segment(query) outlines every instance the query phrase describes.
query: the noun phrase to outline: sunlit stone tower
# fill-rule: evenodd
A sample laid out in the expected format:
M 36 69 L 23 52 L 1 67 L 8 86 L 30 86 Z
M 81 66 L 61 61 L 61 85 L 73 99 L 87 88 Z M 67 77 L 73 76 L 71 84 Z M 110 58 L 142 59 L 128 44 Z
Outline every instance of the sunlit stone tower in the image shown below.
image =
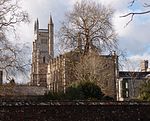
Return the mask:
M 54 25 L 52 19 L 52 17 L 50 16 L 47 29 L 40 29 L 39 26 L 39 22 L 37 19 L 34 26 L 34 37 L 33 41 L 32 60 L 31 80 L 30 84 L 36 86 L 42 86 L 47 87 L 47 89 L 53 92 L 66 92 L 66 88 L 73 83 L 75 83 L 80 80 L 77 80 L 75 74 L 74 69 L 78 63 L 84 61 L 84 58 L 82 50 L 82 41 L 80 37 L 80 32 L 78 35 L 78 47 L 73 50 L 74 51 L 67 52 L 54 58 Z M 97 85 L 101 87 L 105 87 L 102 91 L 107 95 L 113 97 L 115 100 L 116 96 L 116 81 L 118 72 L 118 59 L 117 54 L 113 53 L 109 55 L 100 55 L 94 51 L 91 50 L 89 54 L 92 55 L 91 58 L 95 58 L 94 60 L 101 60 L 98 63 L 102 71 L 97 71 L 95 69 L 95 73 L 97 72 L 97 76 L 99 73 L 101 79 L 97 80 Z M 89 60 L 92 63 L 93 60 Z
M 32 60 L 31 77 L 31 85 L 40 86 L 47 86 L 47 69 L 49 60 L 53 58 L 54 56 L 54 41 L 53 37 L 54 31 L 54 26 L 51 15 L 49 19 L 48 28 L 46 29 L 40 29 L 39 27 L 39 23 L 38 19 L 35 21 L 34 30 L 33 48 L 32 53 Z

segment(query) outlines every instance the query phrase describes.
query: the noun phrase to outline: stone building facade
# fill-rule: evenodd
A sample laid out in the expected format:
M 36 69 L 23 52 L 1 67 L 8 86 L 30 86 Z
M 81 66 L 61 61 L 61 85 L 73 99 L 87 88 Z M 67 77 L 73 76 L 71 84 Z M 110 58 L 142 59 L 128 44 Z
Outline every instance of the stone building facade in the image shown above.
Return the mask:
M 50 90 L 54 92 L 60 92 L 58 91 L 64 92 L 66 91 L 66 87 L 68 87 L 72 83 L 77 81 L 76 76 L 75 78 L 74 68 L 76 64 L 81 62 L 82 60 L 84 63 L 84 59 L 82 56 L 82 49 L 78 44 L 78 47 L 73 51 L 68 52 L 64 54 L 54 58 L 54 41 L 53 37 L 54 31 L 54 25 L 51 16 L 49 21 L 48 28 L 49 29 L 39 29 L 39 24 L 38 19 L 35 23 L 34 28 L 34 36 L 33 45 L 32 60 L 31 81 L 31 85 L 38 86 L 44 86 L 48 88 Z M 102 67 L 101 70 L 97 71 L 96 73 L 101 76 L 101 80 L 100 78 L 96 83 L 101 87 L 101 86 L 103 82 L 103 87 L 106 86 L 104 87 L 106 88 L 102 89 L 104 93 L 115 98 L 116 98 L 116 80 L 118 72 L 118 58 L 115 54 L 115 53 L 110 54 L 112 55 L 102 55 L 96 54 L 91 58 L 95 58 L 95 60 L 99 58 L 103 59 L 105 63 L 101 63 Z
M 48 66 L 47 81 L 47 85 L 48 89 L 54 92 L 61 92 L 59 91 L 65 92 L 67 86 L 71 84 L 71 83 L 75 81 L 75 77 L 73 73 L 73 68 L 75 67 L 75 63 L 79 62 L 80 60 L 80 54 L 79 52 L 75 52 L 71 51 L 71 52 L 66 53 L 55 58 L 50 60 Z
M 65 94 L 66 89 L 70 84 L 78 82 L 78 81 L 75 74 L 77 73 L 78 69 L 76 69 L 77 65 L 81 63 L 82 64 L 81 60 L 82 61 L 85 61 L 85 59 L 79 51 L 72 51 L 62 55 L 61 55 L 53 59 L 51 59 L 48 65 L 47 82 L 47 88 L 53 92 L 64 92 Z M 92 61 L 90 63 L 95 60 L 95 59 L 101 61 L 102 64 L 99 64 L 99 68 L 95 68 L 95 74 L 93 75 L 98 75 L 94 77 L 97 77 L 96 84 L 100 86 L 102 90 L 105 94 L 110 96 L 116 98 L 116 80 L 118 72 L 117 57 L 116 55 L 93 55 L 89 57 L 93 58 L 91 59 L 87 59 Z M 93 71 L 93 69 L 89 67 L 86 68 L 90 70 L 88 71 Z M 86 72 L 84 71 L 86 74 L 88 74 L 87 70 Z M 80 67 L 81 68 L 83 69 L 84 68 Z M 91 81 L 96 81 L 94 80 L 93 80 Z M 90 74 L 89 76 L 91 76 Z
M 134 100 L 138 98 L 141 84 L 145 83 L 146 80 L 150 78 L 150 72 L 148 66 L 148 60 L 145 60 L 141 61 L 141 67 L 140 71 L 119 71 L 119 77 L 116 82 L 117 86 L 117 100 L 120 101 L 127 101 Z
M 35 23 L 34 28 L 34 37 L 33 44 L 32 61 L 31 78 L 31 85 L 43 86 L 47 86 L 47 69 L 50 58 L 51 60 L 54 57 L 53 42 L 54 44 L 53 35 L 54 30 L 53 23 L 51 15 L 49 21 L 48 25 L 48 29 L 39 29 L 39 24 L 38 19 Z

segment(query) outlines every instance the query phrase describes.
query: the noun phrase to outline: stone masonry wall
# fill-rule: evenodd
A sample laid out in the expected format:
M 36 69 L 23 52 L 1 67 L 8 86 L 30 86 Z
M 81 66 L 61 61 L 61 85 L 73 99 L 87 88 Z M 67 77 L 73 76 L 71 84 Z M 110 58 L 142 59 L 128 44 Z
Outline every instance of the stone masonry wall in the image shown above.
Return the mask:
M 2 101 L 0 104 L 0 121 L 150 121 L 150 114 L 149 116 L 150 108 L 150 103 L 146 103 L 126 102 L 102 102 L 74 101 L 70 102 L 66 101 L 61 101 L 43 102 L 17 101 Z

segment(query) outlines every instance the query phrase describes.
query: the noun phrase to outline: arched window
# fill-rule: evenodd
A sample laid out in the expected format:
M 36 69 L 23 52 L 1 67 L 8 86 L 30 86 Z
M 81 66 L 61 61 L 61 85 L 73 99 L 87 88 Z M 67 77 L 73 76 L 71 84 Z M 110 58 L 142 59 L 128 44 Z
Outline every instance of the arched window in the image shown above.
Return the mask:
M 44 56 L 43 59 L 43 63 L 46 63 L 46 60 Z

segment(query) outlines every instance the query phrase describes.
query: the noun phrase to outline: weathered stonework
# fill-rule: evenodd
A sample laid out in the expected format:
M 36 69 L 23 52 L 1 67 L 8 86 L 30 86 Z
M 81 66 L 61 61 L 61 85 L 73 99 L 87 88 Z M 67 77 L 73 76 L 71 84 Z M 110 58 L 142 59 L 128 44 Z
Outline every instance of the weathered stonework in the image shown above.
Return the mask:
M 75 76 L 75 72 L 74 68 L 76 67 L 76 64 L 81 63 L 79 62 L 84 61 L 85 57 L 81 58 L 82 57 L 81 53 L 73 51 L 70 52 L 51 60 L 50 61 L 48 65 L 47 86 L 48 85 L 49 90 L 53 91 L 54 92 L 58 92 L 60 91 L 65 92 L 66 88 L 67 87 L 71 84 L 76 82 L 77 81 L 78 81 Z M 99 68 L 103 71 L 97 70 L 96 71 L 97 75 L 101 75 L 98 77 L 100 77 L 96 84 L 100 86 L 102 90 L 105 94 L 110 96 L 114 98 L 115 100 L 116 96 L 116 81 L 118 70 L 117 56 L 115 55 L 93 55 L 95 56 L 91 56 L 91 58 L 95 58 L 95 60 L 99 60 L 101 64 L 102 65 L 98 65 L 102 67 Z
M 49 60 L 53 58 L 54 54 L 53 47 L 53 24 L 51 16 L 49 21 L 48 28 L 49 29 L 39 29 L 39 24 L 38 19 L 35 23 L 34 30 L 34 36 L 33 47 L 32 58 L 32 62 L 31 79 L 31 85 L 42 86 L 47 86 L 47 69 Z
M 39 24 L 38 19 L 35 23 L 35 27 L 34 29 L 35 33 L 35 37 L 33 42 L 32 63 L 31 81 L 31 85 L 48 87 L 48 89 L 54 92 L 65 92 L 67 87 L 71 84 L 77 81 L 76 77 L 75 76 L 75 65 L 81 62 L 84 62 L 86 59 L 83 55 L 81 46 L 80 45 L 73 51 L 68 52 L 55 58 L 54 57 L 54 51 L 53 28 L 54 30 L 53 25 L 52 19 L 50 16 L 50 21 L 48 25 L 48 29 L 39 29 Z M 114 52 L 110 55 L 100 55 L 96 52 L 92 50 L 90 50 L 90 54 L 91 54 L 90 58 L 94 58 L 94 60 L 90 60 L 91 62 L 94 61 L 100 60 L 100 62 L 101 70 L 95 71 L 95 73 L 102 77 L 96 82 L 102 89 L 102 90 L 105 94 L 110 96 L 116 99 L 116 80 L 118 72 L 118 58 L 117 56 Z M 78 42 L 78 44 L 81 43 L 82 42 Z
M 47 102 L 39 102 L 39 103 L 24 101 L 26 102 L 20 101 L 22 102 L 16 101 L 18 102 L 6 102 L 4 101 L 0 103 L 0 120 L 3 121 L 149 121 L 150 119 L 149 113 L 150 111 L 150 104 L 148 103 L 141 103 L 131 102 L 129 103 L 125 102 L 121 103 L 115 102 L 94 102 L 90 101 L 90 102 L 83 101 L 61 102 L 57 101 Z

